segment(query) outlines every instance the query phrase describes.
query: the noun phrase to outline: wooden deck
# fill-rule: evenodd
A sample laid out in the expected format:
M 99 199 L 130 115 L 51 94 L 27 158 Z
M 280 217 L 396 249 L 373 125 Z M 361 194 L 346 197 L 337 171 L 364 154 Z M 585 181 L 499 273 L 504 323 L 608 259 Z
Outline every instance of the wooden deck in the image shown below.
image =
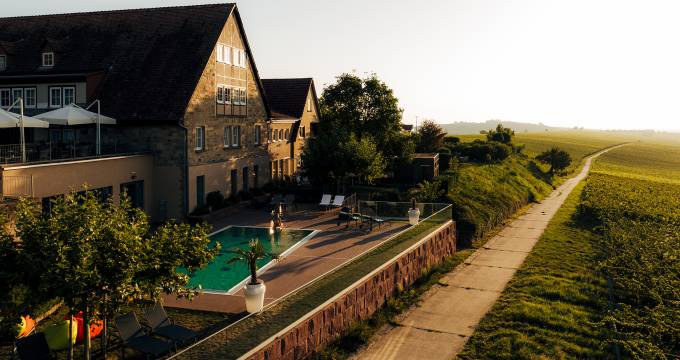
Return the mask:
M 395 234 L 407 228 L 408 224 L 404 222 L 391 222 L 379 228 L 375 226 L 370 231 L 366 226 L 359 228 L 353 225 L 346 229 L 346 224 L 337 225 L 338 211 L 320 211 L 309 205 L 287 214 L 284 220 L 284 227 L 294 229 L 311 229 L 319 231 L 315 236 L 270 268 L 260 276 L 267 286 L 266 299 L 267 304 L 284 296 L 390 238 Z M 177 299 L 173 296 L 165 296 L 164 301 L 165 306 L 198 310 L 231 313 L 239 313 L 246 311 L 242 291 L 233 295 L 212 293 L 204 293 L 194 298 L 192 302 Z M 223 210 L 211 215 L 207 220 L 215 231 L 230 225 L 251 226 L 269 226 L 270 214 L 264 210 L 254 210 L 243 206 Z

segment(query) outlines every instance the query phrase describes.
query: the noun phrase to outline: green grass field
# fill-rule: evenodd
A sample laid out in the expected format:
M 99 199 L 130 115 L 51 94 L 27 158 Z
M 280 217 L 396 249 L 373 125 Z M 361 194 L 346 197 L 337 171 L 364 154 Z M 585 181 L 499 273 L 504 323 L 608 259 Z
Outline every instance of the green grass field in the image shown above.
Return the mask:
M 680 357 L 680 185 L 680 144 L 670 136 L 654 136 L 614 149 L 597 159 L 587 180 L 577 187 L 554 218 L 536 246 L 490 313 L 486 316 L 460 356 L 465 359 L 614 358 L 617 350 L 625 358 L 648 359 L 667 359 Z M 572 139 L 556 140 L 559 144 L 574 143 Z M 599 140 L 591 138 L 582 140 L 593 144 Z M 611 290 L 606 284 L 611 279 Z M 546 139 L 542 137 L 534 146 Z

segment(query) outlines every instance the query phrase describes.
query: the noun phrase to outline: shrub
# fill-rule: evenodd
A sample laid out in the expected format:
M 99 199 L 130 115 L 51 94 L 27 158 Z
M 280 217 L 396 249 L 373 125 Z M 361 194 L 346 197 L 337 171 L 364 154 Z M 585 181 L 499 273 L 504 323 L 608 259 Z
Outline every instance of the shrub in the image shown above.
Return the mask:
M 206 201 L 208 206 L 212 209 L 219 209 L 223 207 L 224 203 L 224 198 L 223 194 L 219 191 L 213 191 L 209 193 L 208 193 L 206 197 Z
M 472 161 L 483 163 L 499 162 L 504 160 L 510 156 L 513 151 L 511 147 L 502 143 L 493 141 L 487 142 L 479 140 L 475 140 L 474 142 L 468 143 L 462 143 L 452 147 L 452 152 L 458 155 L 465 156 L 469 158 Z

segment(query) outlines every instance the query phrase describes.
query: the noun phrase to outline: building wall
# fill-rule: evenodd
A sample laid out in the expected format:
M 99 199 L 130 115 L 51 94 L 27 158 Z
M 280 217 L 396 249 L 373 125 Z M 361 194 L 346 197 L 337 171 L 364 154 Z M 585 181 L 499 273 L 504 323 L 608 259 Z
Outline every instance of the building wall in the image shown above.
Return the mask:
M 233 195 L 230 184 L 230 173 L 233 169 L 237 170 L 238 176 L 237 193 L 243 190 L 242 182 L 243 168 L 248 166 L 250 174 L 254 165 L 258 166 L 261 171 L 268 168 L 269 162 L 265 144 L 266 140 L 267 116 L 263 100 L 260 93 L 252 66 L 250 54 L 247 54 L 246 64 L 244 68 L 217 62 L 216 46 L 204 70 L 190 101 L 184 117 L 185 125 L 189 130 L 189 144 L 188 149 L 189 171 L 188 186 L 189 190 L 188 203 L 190 212 L 197 207 L 196 176 L 205 176 L 205 195 L 211 191 L 222 191 L 226 197 Z M 225 110 L 224 104 L 217 104 L 216 94 L 218 84 L 245 88 L 247 95 L 247 105 L 241 107 L 237 110 Z M 244 41 L 237 23 L 232 15 L 228 20 L 219 38 L 219 43 L 234 48 L 245 50 Z M 224 130 L 226 126 L 240 126 L 240 147 L 225 147 L 224 138 Z M 205 148 L 197 150 L 196 127 L 203 127 L 205 131 Z M 261 126 L 261 144 L 255 144 L 255 126 Z M 253 184 L 252 175 L 249 184 Z
M 118 140 L 122 148 L 143 151 L 149 151 L 154 156 L 153 169 L 155 181 L 152 188 L 154 203 L 149 203 L 147 213 L 156 221 L 162 221 L 168 219 L 183 219 L 185 215 L 184 206 L 184 199 L 185 187 L 184 183 L 185 139 L 185 130 L 177 124 L 162 124 L 156 125 L 132 126 L 123 124 L 117 128 L 118 134 Z
M 318 123 L 320 118 L 319 114 L 319 110 L 316 105 L 316 102 L 314 98 L 314 94 L 311 88 L 308 91 L 307 99 L 305 104 L 305 108 L 302 115 L 298 132 L 298 135 L 295 144 L 294 156 L 295 164 L 295 171 L 299 170 L 301 155 L 309 137 L 316 135 L 312 133 L 312 123 Z M 303 127 L 304 129 L 304 137 L 301 136 Z
M 311 358 L 329 344 L 344 334 L 347 329 L 359 321 L 368 319 L 389 299 L 397 294 L 400 290 L 409 288 L 421 276 L 423 270 L 440 263 L 447 257 L 454 254 L 456 248 L 455 223 L 451 222 L 396 258 L 362 279 L 358 283 L 343 291 L 330 300 L 246 354 L 242 357 L 251 360 L 305 359 Z
M 154 201 L 154 192 L 152 191 L 154 182 L 153 157 L 149 155 L 132 155 L 130 156 L 118 156 L 103 158 L 41 164 L 10 166 L 3 166 L 1 172 L 4 195 L 9 195 L 13 192 L 20 192 L 15 195 L 31 196 L 38 199 L 67 193 L 72 190 L 79 191 L 85 184 L 90 189 L 94 189 L 111 186 L 114 200 L 118 201 L 121 191 L 120 186 L 125 183 L 144 180 L 144 210 L 149 212 Z
M 280 134 L 275 136 L 273 134 L 270 141 L 268 140 L 268 148 L 270 159 L 268 175 L 273 180 L 280 180 L 287 176 L 292 176 L 294 173 L 294 160 L 295 156 L 294 149 L 294 144 L 289 140 L 293 137 L 292 132 L 295 127 L 295 119 L 291 120 L 273 120 L 270 124 L 270 132 Z M 288 137 L 285 136 L 287 130 Z M 282 139 L 280 133 L 284 135 Z

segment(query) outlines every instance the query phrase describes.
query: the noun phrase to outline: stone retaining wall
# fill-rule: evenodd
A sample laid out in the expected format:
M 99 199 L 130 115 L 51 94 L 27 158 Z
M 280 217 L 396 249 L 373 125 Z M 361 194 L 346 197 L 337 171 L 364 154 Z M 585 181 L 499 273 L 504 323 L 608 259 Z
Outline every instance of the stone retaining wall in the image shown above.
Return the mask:
M 302 359 L 310 357 L 341 336 L 347 328 L 358 321 L 370 318 L 386 301 L 400 290 L 410 287 L 421 275 L 425 269 L 442 262 L 445 258 L 454 254 L 456 247 L 456 231 L 454 222 L 450 222 L 402 253 L 395 259 L 365 277 L 352 286 L 279 333 L 267 343 L 259 346 L 241 358 L 252 360 Z

